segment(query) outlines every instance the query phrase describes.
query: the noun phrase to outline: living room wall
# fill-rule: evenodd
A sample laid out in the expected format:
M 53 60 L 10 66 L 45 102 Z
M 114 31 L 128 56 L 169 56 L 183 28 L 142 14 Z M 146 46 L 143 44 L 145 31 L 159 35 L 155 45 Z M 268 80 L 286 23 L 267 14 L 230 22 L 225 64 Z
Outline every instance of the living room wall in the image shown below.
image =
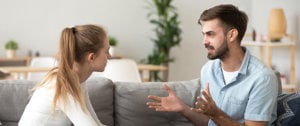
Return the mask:
M 107 30 L 109 34 L 115 37 L 120 41 L 115 50 L 117 55 L 121 55 L 125 58 L 132 58 L 138 62 L 146 57 L 152 50 L 153 45 L 150 38 L 154 36 L 153 27 L 149 22 L 147 15 L 150 10 L 147 9 L 147 0 L 60 0 L 43 1 L 35 0 L 28 0 L 24 1 L 14 0 L 0 0 L 0 13 L 1 17 L 0 26 L 0 46 L 3 46 L 6 41 L 13 39 L 20 43 L 20 47 L 17 56 L 27 56 L 29 49 L 34 53 L 38 50 L 42 56 L 49 56 L 55 55 L 57 51 L 58 41 L 61 30 L 65 27 L 71 27 L 78 24 L 85 24 L 89 23 L 103 25 Z M 249 27 L 258 25 L 265 20 L 256 17 L 260 9 L 267 11 L 263 8 L 269 4 L 257 5 L 262 1 L 256 0 L 238 0 L 209 1 L 193 0 L 175 0 L 174 3 L 178 10 L 181 23 L 181 27 L 183 31 L 182 36 L 182 41 L 179 47 L 172 49 L 172 56 L 175 57 L 175 62 L 170 64 L 170 73 L 169 80 L 171 81 L 195 79 L 199 77 L 202 65 L 207 61 L 206 54 L 206 50 L 202 44 L 201 26 L 196 23 L 202 11 L 217 4 L 226 3 L 231 3 L 236 5 L 250 15 L 250 22 Z M 0 57 L 4 57 L 5 53 L 4 49 L 0 49 Z M 289 0 L 293 2 L 291 3 L 295 6 L 296 0 Z M 267 3 L 274 3 L 273 0 L 267 0 Z M 275 0 L 283 3 L 283 0 Z M 252 20 L 252 12 L 254 16 Z M 263 30 L 257 29 L 263 32 Z

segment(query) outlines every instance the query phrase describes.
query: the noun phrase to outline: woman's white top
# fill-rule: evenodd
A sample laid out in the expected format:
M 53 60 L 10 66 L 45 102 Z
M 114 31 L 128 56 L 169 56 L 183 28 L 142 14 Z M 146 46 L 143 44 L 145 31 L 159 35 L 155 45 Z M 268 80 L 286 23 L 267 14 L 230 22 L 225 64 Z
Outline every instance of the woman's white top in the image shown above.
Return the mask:
M 51 111 L 53 99 L 55 91 L 55 85 L 56 81 L 55 79 L 53 80 L 48 82 L 42 87 L 41 87 L 34 92 L 28 104 L 27 105 L 19 122 L 19 126 L 70 126 L 73 122 L 74 126 L 103 126 L 103 124 L 99 121 L 91 104 L 87 93 L 85 88 L 85 84 L 82 84 L 82 91 L 84 92 L 86 105 L 87 106 L 87 110 L 85 113 L 81 108 L 79 102 L 75 101 L 71 95 L 68 96 L 68 106 L 64 107 L 64 105 L 59 100 L 57 103 L 54 116 L 52 115 Z

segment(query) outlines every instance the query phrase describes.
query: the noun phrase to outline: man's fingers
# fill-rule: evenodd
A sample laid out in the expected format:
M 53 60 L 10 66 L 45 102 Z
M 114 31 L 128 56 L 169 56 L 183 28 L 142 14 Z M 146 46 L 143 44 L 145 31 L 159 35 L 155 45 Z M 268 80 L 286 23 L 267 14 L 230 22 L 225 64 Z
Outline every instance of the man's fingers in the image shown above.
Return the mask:
M 159 106 L 161 107 L 156 107 L 155 110 L 158 111 L 166 111 L 163 107 Z
M 161 105 L 153 104 L 152 106 L 152 103 L 147 103 L 148 107 L 148 108 L 155 109 L 155 111 L 166 111 Z
M 205 89 L 207 93 L 209 96 L 210 98 L 211 96 L 209 88 L 209 83 L 206 83 Z
M 206 83 L 205 88 L 205 90 L 201 92 L 204 97 L 206 102 L 211 102 L 211 100 L 212 102 L 210 93 L 209 89 L 209 85 L 210 84 Z
M 147 102 L 146 104 L 149 106 L 161 106 L 161 103 L 155 102 Z
M 207 92 L 203 91 L 202 94 L 204 96 L 205 100 L 203 101 L 207 102 L 210 102 L 211 100 L 209 99 L 212 99 L 208 96 Z M 203 99 L 203 98 L 202 97 L 202 99 Z
M 207 102 L 202 98 L 198 96 L 197 99 L 198 100 L 195 104 L 198 108 L 205 109 L 207 106 Z
M 149 95 L 148 98 L 156 101 L 161 102 L 161 97 L 153 95 Z
M 198 95 L 197 100 L 202 103 L 206 103 L 207 102 L 206 99 L 203 98 L 199 96 Z

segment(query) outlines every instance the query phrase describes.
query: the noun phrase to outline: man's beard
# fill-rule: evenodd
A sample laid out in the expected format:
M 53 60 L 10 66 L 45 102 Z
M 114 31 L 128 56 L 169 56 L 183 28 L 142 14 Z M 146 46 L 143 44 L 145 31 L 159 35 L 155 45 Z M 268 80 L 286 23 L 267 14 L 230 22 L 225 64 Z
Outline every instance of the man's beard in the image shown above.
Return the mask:
M 220 49 L 216 50 L 215 54 L 211 54 L 209 53 L 207 54 L 207 58 L 211 60 L 217 59 L 221 59 L 221 60 L 226 57 L 227 53 L 229 52 L 228 45 L 226 39 L 227 38 L 225 38 L 222 44 L 219 48 Z M 215 50 L 216 49 L 212 46 L 206 45 L 204 46 L 209 49 Z

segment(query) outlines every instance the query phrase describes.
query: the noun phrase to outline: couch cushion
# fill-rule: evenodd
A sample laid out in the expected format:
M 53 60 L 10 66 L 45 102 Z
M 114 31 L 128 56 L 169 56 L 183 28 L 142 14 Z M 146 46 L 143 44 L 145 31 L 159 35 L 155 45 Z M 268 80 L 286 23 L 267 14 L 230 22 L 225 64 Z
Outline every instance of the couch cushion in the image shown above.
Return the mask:
M 29 100 L 30 89 L 35 85 L 35 82 L 31 81 L 23 80 L 1 80 L 0 83 L 0 119 L 4 125 L 12 124 L 17 125 L 18 122 Z
M 286 94 L 282 94 L 278 96 L 277 117 L 278 117 L 276 121 L 276 126 L 300 126 L 300 92 L 296 93 Z
M 0 119 L 5 126 L 16 126 L 29 100 L 30 89 L 36 84 L 36 82 L 25 80 L 0 80 Z M 87 80 L 86 85 L 87 83 L 87 88 L 89 95 L 91 99 L 91 103 L 98 117 L 103 124 L 110 126 L 114 126 L 113 111 L 113 93 L 114 85 L 111 80 L 105 78 L 99 77 L 100 78 L 95 78 Z
M 92 78 L 86 81 L 88 93 L 91 100 L 91 103 L 98 117 L 102 123 L 109 126 L 113 126 L 114 125 L 114 121 L 113 114 L 114 113 L 113 108 L 113 104 L 114 86 L 113 82 L 109 79 L 101 77 L 94 77 L 96 78 Z
M 156 112 L 155 110 L 147 108 L 146 102 L 151 101 L 146 97 L 149 95 L 168 96 L 167 92 L 162 88 L 162 82 L 135 83 L 127 82 L 115 82 L 115 124 L 118 126 L 172 126 L 193 126 L 188 120 L 177 113 L 165 112 Z M 196 98 L 199 94 L 200 87 L 200 83 L 199 79 L 194 79 L 196 80 L 177 82 L 167 82 L 167 84 L 184 102 L 190 106 L 194 106 Z

